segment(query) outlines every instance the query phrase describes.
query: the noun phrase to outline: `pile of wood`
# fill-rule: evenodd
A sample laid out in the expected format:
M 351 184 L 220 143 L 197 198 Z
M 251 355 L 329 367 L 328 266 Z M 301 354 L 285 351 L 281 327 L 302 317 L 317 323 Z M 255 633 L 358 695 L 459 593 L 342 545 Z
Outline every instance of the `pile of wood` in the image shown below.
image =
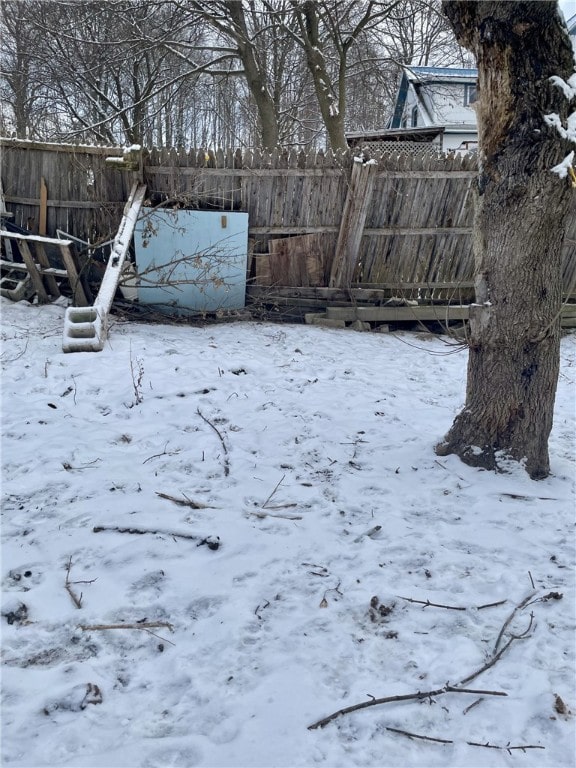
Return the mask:
M 262 319 L 298 322 L 336 328 L 352 327 L 357 330 L 376 330 L 382 332 L 397 328 L 430 327 L 441 330 L 461 328 L 468 320 L 474 299 L 473 282 L 464 282 L 457 283 L 406 283 L 382 284 L 375 286 L 355 284 L 349 289 L 314 286 L 299 287 L 250 284 L 247 288 L 247 306 L 253 315 Z M 576 328 L 576 295 L 566 296 L 562 307 L 561 324 L 563 328 Z

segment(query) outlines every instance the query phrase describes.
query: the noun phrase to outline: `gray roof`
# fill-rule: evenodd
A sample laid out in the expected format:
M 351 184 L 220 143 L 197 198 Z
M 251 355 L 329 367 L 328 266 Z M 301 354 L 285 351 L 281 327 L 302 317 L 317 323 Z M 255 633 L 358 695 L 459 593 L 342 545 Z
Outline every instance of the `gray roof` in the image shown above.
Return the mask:
M 471 81 L 475 81 L 478 75 L 477 68 L 432 67 L 430 66 L 405 66 L 404 69 L 409 80 L 414 81 L 429 81 L 444 82 L 448 80 Z

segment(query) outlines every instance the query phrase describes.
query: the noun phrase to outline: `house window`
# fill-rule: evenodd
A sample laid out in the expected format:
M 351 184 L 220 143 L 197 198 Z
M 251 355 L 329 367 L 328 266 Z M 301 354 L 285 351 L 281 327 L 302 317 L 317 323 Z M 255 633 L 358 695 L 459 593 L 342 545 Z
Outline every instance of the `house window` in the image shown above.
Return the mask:
M 419 107 L 415 106 L 412 108 L 411 115 L 411 127 L 417 127 L 418 123 L 418 108 Z
M 477 101 L 477 88 L 476 84 L 467 84 L 465 86 L 464 101 L 464 105 L 467 106 L 471 105 Z

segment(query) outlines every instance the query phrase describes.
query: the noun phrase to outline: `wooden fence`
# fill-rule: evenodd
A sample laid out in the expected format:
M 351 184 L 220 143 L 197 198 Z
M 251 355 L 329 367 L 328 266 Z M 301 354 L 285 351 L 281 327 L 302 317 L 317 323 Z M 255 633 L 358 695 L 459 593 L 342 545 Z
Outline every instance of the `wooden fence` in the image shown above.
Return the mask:
M 336 249 L 350 247 L 351 238 L 343 237 L 341 226 L 347 205 L 350 221 L 362 228 L 351 282 L 371 286 L 392 285 L 445 285 L 445 292 L 472 282 L 474 272 L 471 244 L 473 208 L 472 183 L 477 170 L 475 156 L 379 155 L 363 211 L 355 210 L 357 193 L 352 183 L 355 165 L 350 154 L 286 151 L 267 153 L 255 151 L 144 150 L 140 170 L 147 185 L 150 205 L 157 205 L 168 198 L 188 207 L 248 212 L 251 254 L 250 278 L 264 285 L 329 286 Z M 46 234 L 54 236 L 57 229 L 92 243 L 114 236 L 134 175 L 120 168 L 122 163 L 106 163 L 106 158 L 123 156 L 122 148 L 43 144 L 1 138 L 1 172 L 6 205 L 18 225 L 37 231 L 40 215 L 40 189 L 43 182 L 47 191 Z M 574 195 L 563 256 L 565 290 L 573 290 L 576 277 L 576 199 Z

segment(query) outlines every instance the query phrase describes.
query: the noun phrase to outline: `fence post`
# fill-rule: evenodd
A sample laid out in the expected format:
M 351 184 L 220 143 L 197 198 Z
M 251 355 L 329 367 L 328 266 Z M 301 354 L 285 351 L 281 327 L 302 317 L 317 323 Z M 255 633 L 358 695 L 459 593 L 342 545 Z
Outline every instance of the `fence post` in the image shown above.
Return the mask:
M 377 163 L 373 160 L 365 163 L 358 158 L 354 158 L 348 190 L 341 222 L 335 254 L 330 274 L 329 287 L 340 288 L 350 288 L 354 271 L 356 265 L 365 224 L 372 197 L 376 175 Z

